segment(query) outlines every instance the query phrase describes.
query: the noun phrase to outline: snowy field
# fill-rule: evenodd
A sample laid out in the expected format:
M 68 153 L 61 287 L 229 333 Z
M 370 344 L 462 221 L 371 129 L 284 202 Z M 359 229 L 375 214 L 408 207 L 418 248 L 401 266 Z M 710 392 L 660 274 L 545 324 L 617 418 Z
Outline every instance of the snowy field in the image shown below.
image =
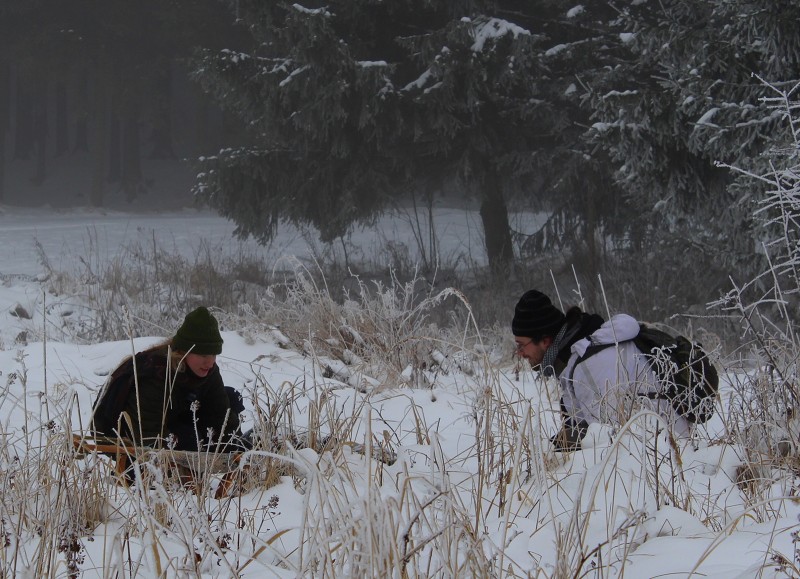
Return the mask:
M 169 335 L 175 328 L 125 341 L 93 344 L 19 340 L 20 332 L 47 336 L 48 304 L 64 297 L 46 294 L 42 256 L 58 271 L 81 257 L 114 260 L 123 245 L 144 238 L 191 256 L 201 239 L 223 256 L 241 245 L 230 237 L 234 226 L 213 214 L 187 210 L 164 215 L 54 211 L 0 207 L 0 382 L 4 389 L 0 402 L 0 486 L 3 490 L 0 577 L 514 577 L 737 578 L 797 576 L 798 488 L 791 474 L 767 468 L 759 485 L 736 484 L 745 453 L 726 435 L 727 405 L 736 375 L 726 375 L 720 411 L 689 440 L 670 441 L 664 433 L 655 434 L 653 416 L 635 416 L 621 428 L 593 426 L 582 451 L 565 455 L 552 453 L 547 438 L 558 428 L 558 387 L 512 359 L 511 337 L 476 341 L 474 331 L 429 342 L 429 364 L 388 372 L 374 362 L 335 359 L 315 347 L 313 340 L 297 341 L 254 321 L 251 328 L 223 331 L 224 349 L 218 360 L 225 382 L 246 394 L 245 426 L 253 426 L 266 408 L 286 429 L 344 433 L 350 443 L 365 445 L 363 454 L 347 444 L 320 454 L 306 447 L 272 459 L 285 463 L 285 473 L 267 488 L 252 481 L 239 496 L 213 499 L 214 478 L 198 495 L 157 481 L 125 488 L 114 484 L 102 458 L 90 457 L 59 463 L 68 453 L 67 435 L 86 423 L 97 390 L 123 357 Z M 439 209 L 435 215 L 443 254 L 481 260 L 479 219 L 467 211 Z M 307 256 L 317 250 L 300 231 L 287 228 L 269 248 L 247 247 L 273 261 L 287 255 Z M 396 239 L 414 248 L 406 220 L 380 222 L 381 241 Z M 356 232 L 350 240 L 365 253 L 377 245 L 374 232 Z M 383 300 L 382 318 L 406 313 L 388 294 Z M 381 451 L 397 458 L 385 462 L 366 458 Z M 29 319 L 12 313 L 18 305 L 31 315 Z

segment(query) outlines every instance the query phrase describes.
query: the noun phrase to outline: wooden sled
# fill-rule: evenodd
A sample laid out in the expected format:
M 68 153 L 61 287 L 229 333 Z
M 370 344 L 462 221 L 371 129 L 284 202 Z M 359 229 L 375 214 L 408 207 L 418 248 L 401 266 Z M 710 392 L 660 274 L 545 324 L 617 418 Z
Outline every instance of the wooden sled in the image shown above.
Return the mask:
M 132 460 L 143 461 L 152 461 L 163 466 L 165 471 L 176 471 L 184 485 L 196 491 L 198 486 L 197 481 L 206 475 L 223 473 L 222 478 L 215 492 L 215 498 L 219 499 L 233 494 L 237 489 L 241 478 L 245 471 L 249 469 L 249 465 L 238 466 L 243 453 L 237 452 L 221 453 L 157 449 L 135 445 L 132 440 L 108 437 L 87 437 L 78 433 L 73 433 L 72 440 L 77 459 L 92 454 L 98 454 L 110 457 L 113 464 L 117 482 L 125 487 L 130 484 L 130 476 L 127 472 Z
M 241 490 L 244 477 L 250 473 L 251 466 L 250 462 L 255 458 L 255 466 L 260 469 L 260 461 L 255 457 L 251 457 L 247 464 L 240 464 L 243 452 L 222 453 L 158 449 L 135 445 L 132 440 L 113 437 L 90 437 L 77 433 L 73 433 L 72 440 L 77 459 L 92 454 L 108 456 L 112 461 L 117 482 L 123 486 L 127 486 L 131 483 L 128 469 L 133 460 L 158 464 L 166 472 L 176 472 L 184 486 L 196 492 L 199 486 L 198 481 L 211 474 L 223 474 L 213 496 L 218 499 L 233 496 Z M 388 465 L 393 464 L 397 458 L 394 452 L 376 445 L 372 445 L 372 458 Z M 340 444 L 351 448 L 352 452 L 366 456 L 368 452 L 364 444 L 347 441 Z

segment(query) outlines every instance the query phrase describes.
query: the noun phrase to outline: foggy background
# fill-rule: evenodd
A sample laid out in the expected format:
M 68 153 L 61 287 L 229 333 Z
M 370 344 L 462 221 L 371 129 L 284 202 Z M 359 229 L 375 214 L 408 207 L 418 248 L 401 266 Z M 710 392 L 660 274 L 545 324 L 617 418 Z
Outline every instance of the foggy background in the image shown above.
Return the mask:
M 534 287 L 580 290 L 585 309 L 621 309 L 644 319 L 661 320 L 683 313 L 699 314 L 731 288 L 731 279 L 751 279 L 763 269 L 763 219 L 753 217 L 765 185 L 719 164 L 726 163 L 758 173 L 767 172 L 792 134 L 763 97 L 790 86 L 800 75 L 796 6 L 771 5 L 757 10 L 745 2 L 715 1 L 701 5 L 546 1 L 280 3 L 245 0 L 91 1 L 0 2 L 0 205 L 107 208 L 159 212 L 203 202 L 235 223 L 238 232 L 268 244 L 282 222 L 310 228 L 324 245 L 341 247 L 346 256 L 354 226 L 371 226 L 390 209 L 409 209 L 423 275 L 442 269 L 474 301 L 494 300 L 499 321 L 521 291 Z M 443 205 L 470 208 L 477 212 L 484 240 L 466 269 L 438 254 L 439 228 L 432 209 Z M 535 215 L 536 223 L 520 223 L 519 215 Z
M 191 164 L 201 155 L 212 153 L 241 136 L 240 123 L 224 114 L 189 77 L 189 58 L 199 43 L 211 48 L 236 43 L 242 32 L 235 30 L 233 12 L 216 0 L 193 2 L 120 2 L 20 3 L 4 2 L 0 10 L 0 186 L 0 204 L 61 207 L 84 206 L 163 210 L 192 204 L 190 189 L 196 172 Z

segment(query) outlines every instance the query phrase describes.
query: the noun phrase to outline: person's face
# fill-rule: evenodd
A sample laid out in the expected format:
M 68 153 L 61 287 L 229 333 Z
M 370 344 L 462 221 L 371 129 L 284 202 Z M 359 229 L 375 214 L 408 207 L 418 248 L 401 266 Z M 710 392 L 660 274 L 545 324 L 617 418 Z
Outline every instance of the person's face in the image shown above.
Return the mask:
M 529 361 L 533 367 L 540 365 L 548 348 L 552 342 L 552 337 L 545 337 L 538 341 L 535 341 L 527 337 L 515 336 L 516 348 L 516 354 L 521 357 Z
M 185 356 L 185 363 L 192 372 L 199 377 L 205 377 L 214 367 L 216 359 L 216 355 L 202 355 L 190 353 Z

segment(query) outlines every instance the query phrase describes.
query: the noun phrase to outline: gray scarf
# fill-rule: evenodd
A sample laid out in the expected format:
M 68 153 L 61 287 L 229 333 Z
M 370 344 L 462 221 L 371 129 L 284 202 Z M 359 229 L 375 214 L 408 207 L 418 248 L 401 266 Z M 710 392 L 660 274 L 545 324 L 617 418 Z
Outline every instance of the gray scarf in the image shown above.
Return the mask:
M 541 365 L 541 369 L 544 376 L 549 377 L 555 375 L 555 369 L 554 364 L 561 349 L 566 344 L 573 338 L 580 328 L 580 324 L 574 324 L 570 327 L 567 323 L 564 323 L 555 337 L 553 341 L 545 353 Z

